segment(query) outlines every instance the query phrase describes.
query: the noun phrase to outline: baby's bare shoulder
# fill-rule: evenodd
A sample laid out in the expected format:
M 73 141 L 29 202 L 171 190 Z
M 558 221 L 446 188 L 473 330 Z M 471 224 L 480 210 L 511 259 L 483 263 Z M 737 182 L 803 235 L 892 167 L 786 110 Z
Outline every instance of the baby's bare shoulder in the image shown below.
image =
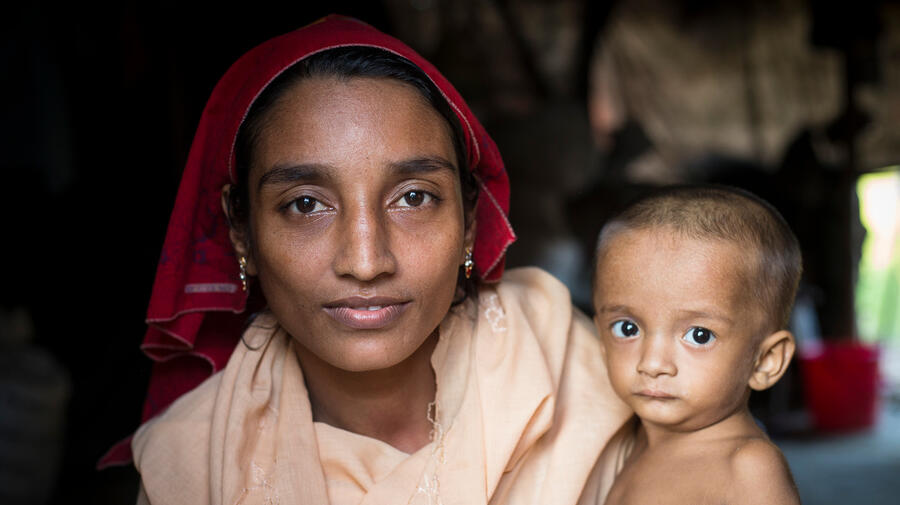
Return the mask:
M 800 503 L 799 496 L 787 463 L 780 450 L 770 441 L 761 437 L 748 437 L 740 442 L 731 454 L 729 468 L 732 473 L 729 504 L 759 503 L 792 505 Z

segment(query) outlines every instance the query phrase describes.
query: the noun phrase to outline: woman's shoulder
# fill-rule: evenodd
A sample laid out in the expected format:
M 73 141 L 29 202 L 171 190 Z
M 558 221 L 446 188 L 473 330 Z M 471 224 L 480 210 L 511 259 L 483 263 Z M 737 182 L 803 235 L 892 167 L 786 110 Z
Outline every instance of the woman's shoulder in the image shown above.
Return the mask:
M 207 452 L 213 408 L 222 372 L 213 375 L 194 389 L 180 397 L 162 413 L 141 425 L 132 440 L 132 448 L 135 466 L 145 480 L 154 475 L 180 474 L 180 469 L 191 469 L 192 474 L 199 468 L 206 468 Z
M 479 302 L 482 309 L 489 316 L 491 310 L 501 308 L 505 314 L 516 319 L 520 325 L 525 325 L 541 340 L 548 338 L 558 339 L 560 330 L 572 338 L 589 341 L 585 345 L 592 346 L 598 344 L 594 327 L 590 319 L 573 305 L 568 288 L 560 281 L 549 273 L 537 267 L 524 267 L 507 270 L 500 282 L 482 292 Z
M 516 298 L 525 303 L 532 303 L 551 302 L 572 304 L 568 288 L 554 276 L 539 267 L 520 267 L 507 270 L 499 282 L 492 286 L 505 298 Z
M 509 270 L 492 292 L 481 293 L 480 304 L 483 317 L 493 324 L 492 315 L 504 314 L 503 324 L 515 333 L 516 345 L 522 346 L 525 340 L 536 342 L 540 348 L 549 372 L 562 388 L 557 393 L 564 404 L 575 397 L 584 402 L 589 399 L 605 413 L 603 417 L 609 420 L 609 430 L 617 430 L 630 412 L 614 393 L 608 379 L 601 343 L 592 320 L 572 304 L 569 292 L 565 285 L 550 274 L 538 268 L 530 267 Z M 561 384 L 565 376 L 567 384 Z
M 558 379 L 565 365 L 567 353 L 575 352 L 584 356 L 570 364 L 589 367 L 592 375 L 605 375 L 605 368 L 597 360 L 600 354 L 599 344 L 593 324 L 580 310 L 573 306 L 567 287 L 549 273 L 536 267 L 509 269 L 499 282 L 488 286 L 480 292 L 478 301 L 480 318 L 492 328 L 494 334 L 503 333 L 513 337 L 518 347 L 530 342 L 536 343 L 544 356 L 543 360 L 550 368 L 550 373 Z
M 248 324 L 240 340 L 232 352 L 226 367 L 214 373 L 193 389 L 179 397 L 158 415 L 141 425 L 133 439 L 132 445 L 137 461 L 137 451 L 144 448 L 144 441 L 159 437 L 176 437 L 183 432 L 195 433 L 204 430 L 208 431 L 217 395 L 223 380 L 223 375 L 234 360 L 238 361 L 250 351 L 258 351 L 267 345 L 279 326 L 271 314 L 264 311 L 251 316 Z M 181 357 L 175 359 L 196 359 L 210 360 L 197 355 Z

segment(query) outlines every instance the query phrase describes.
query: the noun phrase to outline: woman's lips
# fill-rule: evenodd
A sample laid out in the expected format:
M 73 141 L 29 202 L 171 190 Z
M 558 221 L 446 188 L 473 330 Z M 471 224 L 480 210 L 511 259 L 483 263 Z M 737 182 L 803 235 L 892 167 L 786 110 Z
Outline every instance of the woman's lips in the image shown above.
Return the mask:
M 351 297 L 326 304 L 323 308 L 337 322 L 353 329 L 366 330 L 380 329 L 388 326 L 396 320 L 409 306 L 409 302 L 391 298 L 378 297 L 374 298 Z

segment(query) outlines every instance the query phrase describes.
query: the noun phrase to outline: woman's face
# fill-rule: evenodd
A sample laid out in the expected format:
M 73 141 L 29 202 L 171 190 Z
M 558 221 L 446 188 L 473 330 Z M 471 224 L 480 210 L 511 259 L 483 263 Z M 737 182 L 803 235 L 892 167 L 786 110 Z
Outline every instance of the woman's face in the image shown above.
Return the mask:
M 254 152 L 248 183 L 250 205 L 249 252 L 245 243 L 238 240 L 235 247 L 248 252 L 248 272 L 257 277 L 272 313 L 302 347 L 327 364 L 349 372 L 386 369 L 403 361 L 424 343 L 445 316 L 455 295 L 458 270 L 474 234 L 465 230 L 459 173 L 448 124 L 413 87 L 391 79 L 355 78 L 347 80 L 319 77 L 302 80 L 286 91 L 266 114 Z

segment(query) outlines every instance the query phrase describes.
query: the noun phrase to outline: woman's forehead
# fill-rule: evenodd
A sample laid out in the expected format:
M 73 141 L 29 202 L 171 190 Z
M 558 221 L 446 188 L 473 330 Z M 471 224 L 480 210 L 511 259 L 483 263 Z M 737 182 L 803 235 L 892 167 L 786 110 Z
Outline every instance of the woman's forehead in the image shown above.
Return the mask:
M 413 87 L 393 79 L 352 78 L 344 79 L 318 77 L 301 80 L 289 89 L 275 103 L 262 122 L 254 151 L 254 170 L 259 176 L 277 166 L 302 164 L 332 167 L 369 162 L 398 164 L 409 160 L 428 159 L 458 167 L 448 124 L 434 108 L 429 105 Z

